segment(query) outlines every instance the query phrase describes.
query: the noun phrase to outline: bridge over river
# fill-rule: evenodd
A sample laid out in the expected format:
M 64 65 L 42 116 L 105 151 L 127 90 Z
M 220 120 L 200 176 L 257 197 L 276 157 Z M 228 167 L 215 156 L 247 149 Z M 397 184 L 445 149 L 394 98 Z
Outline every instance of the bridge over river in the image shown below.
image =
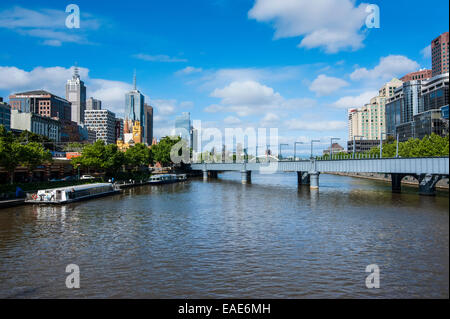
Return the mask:
M 424 195 L 434 195 L 436 183 L 443 178 L 448 178 L 449 174 L 449 157 L 431 157 L 429 158 L 388 158 L 366 159 L 321 160 L 314 159 L 298 161 L 279 161 L 257 162 L 227 163 L 195 163 L 191 164 L 191 170 L 202 171 L 204 180 L 206 180 L 210 177 L 217 177 L 217 172 L 232 171 L 240 171 L 242 183 L 246 184 L 251 182 L 251 175 L 252 171 L 257 171 L 264 174 L 283 172 L 297 172 L 299 185 L 308 185 L 313 189 L 319 189 L 319 179 L 320 173 L 373 173 L 390 174 L 392 182 L 392 192 L 401 192 L 401 182 L 404 177 L 409 176 L 415 177 L 419 182 L 419 194 Z

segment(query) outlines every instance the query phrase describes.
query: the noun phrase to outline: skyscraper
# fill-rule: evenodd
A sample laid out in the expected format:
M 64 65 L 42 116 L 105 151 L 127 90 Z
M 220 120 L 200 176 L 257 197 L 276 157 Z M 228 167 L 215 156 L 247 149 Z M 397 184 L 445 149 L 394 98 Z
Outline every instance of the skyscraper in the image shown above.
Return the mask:
M 74 73 L 72 79 L 68 80 L 66 86 L 66 98 L 72 105 L 71 116 L 71 120 L 79 124 L 84 124 L 84 113 L 86 109 L 86 88 L 83 81 L 81 81 L 79 73 L 78 67 L 74 67 Z
M 95 99 L 92 97 L 90 97 L 86 102 L 86 110 L 101 110 L 102 108 L 102 102 L 99 100 Z
M 192 140 L 191 136 L 192 132 L 191 128 L 190 113 L 188 112 L 183 112 L 181 115 L 176 117 L 175 122 L 175 134 L 188 142 L 189 147 L 192 147 Z
M 145 138 L 144 142 L 148 145 L 152 145 L 153 137 L 153 107 L 145 103 L 144 105 L 145 107 L 145 119 L 146 119 L 144 127 L 145 127 Z
M 431 42 L 432 66 L 432 75 L 433 77 L 440 74 L 449 72 L 449 48 L 450 50 L 449 41 L 449 32 L 445 32 Z
M 133 88 L 130 92 L 126 93 L 125 100 L 125 122 L 132 121 L 132 122 L 139 121 L 143 127 L 144 136 L 143 140 L 147 142 L 146 130 L 147 126 L 145 112 L 145 106 L 144 108 L 145 99 L 144 95 L 137 89 L 136 84 L 136 75 L 135 73 L 133 83 Z

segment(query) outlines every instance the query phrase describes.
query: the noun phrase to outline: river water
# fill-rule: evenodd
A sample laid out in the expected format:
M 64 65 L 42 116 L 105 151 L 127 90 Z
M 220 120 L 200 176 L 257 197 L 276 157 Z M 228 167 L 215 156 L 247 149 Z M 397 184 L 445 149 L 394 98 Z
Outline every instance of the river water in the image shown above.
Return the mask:
M 449 298 L 449 211 L 448 192 L 432 197 L 419 196 L 415 188 L 406 188 L 402 194 L 391 194 L 389 184 L 377 181 L 330 175 L 320 175 L 320 191 L 310 191 L 308 187 L 298 187 L 296 174 L 252 175 L 252 185 L 240 185 L 240 173 L 226 173 L 206 183 L 197 178 L 184 183 L 160 186 L 147 186 L 126 190 L 120 195 L 58 207 L 24 206 L 0 211 L 0 298 L 83 298 L 88 297 L 111 298 Z M 68 289 L 65 284 L 67 264 L 77 264 L 80 269 L 80 289 Z M 377 264 L 380 270 L 380 289 L 366 288 L 366 265 Z

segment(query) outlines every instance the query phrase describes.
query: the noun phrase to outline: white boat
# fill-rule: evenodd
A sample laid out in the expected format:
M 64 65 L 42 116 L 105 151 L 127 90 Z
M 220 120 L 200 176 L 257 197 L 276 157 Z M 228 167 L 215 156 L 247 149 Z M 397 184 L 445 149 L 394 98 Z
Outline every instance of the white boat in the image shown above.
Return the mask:
M 120 193 L 120 189 L 116 188 L 112 183 L 98 183 L 94 184 L 91 184 L 67 187 L 50 189 L 39 190 L 37 193 L 32 194 L 28 194 L 25 203 L 34 204 L 64 204 L 106 196 Z
M 150 185 L 169 184 L 179 182 L 186 181 L 188 177 L 184 174 L 177 175 L 175 174 L 162 174 L 160 175 L 154 175 L 150 177 L 149 181 L 148 181 Z

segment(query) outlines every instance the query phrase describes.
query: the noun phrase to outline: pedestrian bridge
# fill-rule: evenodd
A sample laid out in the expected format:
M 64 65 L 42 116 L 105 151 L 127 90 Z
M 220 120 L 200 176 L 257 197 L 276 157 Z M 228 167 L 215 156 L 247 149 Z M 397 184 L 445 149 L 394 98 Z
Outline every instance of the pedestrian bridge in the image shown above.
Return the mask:
M 319 188 L 319 177 L 320 173 L 375 173 L 390 174 L 392 179 L 392 187 L 393 191 L 397 192 L 401 190 L 401 180 L 406 176 L 414 176 L 419 182 L 419 193 L 426 195 L 434 195 L 436 183 L 441 179 L 449 176 L 449 157 L 433 157 L 429 158 L 389 158 L 367 159 L 323 160 L 316 160 L 316 159 L 297 161 L 276 161 L 253 163 L 246 162 L 242 163 L 195 163 L 191 164 L 191 170 L 203 171 L 203 176 L 207 181 L 208 177 L 217 177 L 217 172 L 230 171 L 241 171 L 242 183 L 251 183 L 251 171 L 257 171 L 263 174 L 286 172 L 298 172 L 298 184 L 306 184 L 313 188 Z

